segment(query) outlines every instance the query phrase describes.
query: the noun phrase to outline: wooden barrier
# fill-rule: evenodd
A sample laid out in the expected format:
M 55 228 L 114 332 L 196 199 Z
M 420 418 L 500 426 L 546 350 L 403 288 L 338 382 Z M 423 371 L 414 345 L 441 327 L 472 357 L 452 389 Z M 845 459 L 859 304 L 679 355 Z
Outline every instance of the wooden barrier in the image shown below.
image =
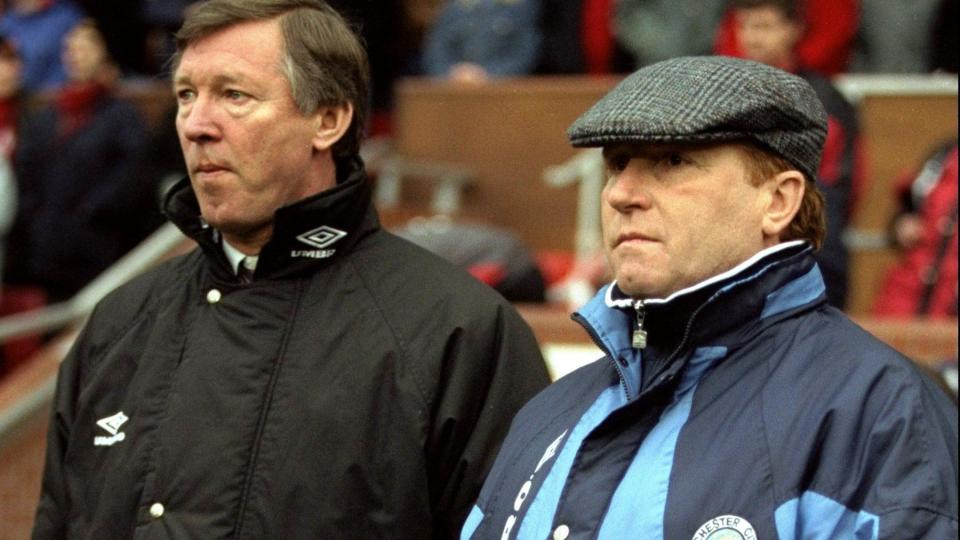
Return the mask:
M 463 217 L 489 222 L 514 230 L 528 245 L 537 250 L 572 249 L 577 207 L 575 186 L 559 189 L 548 186 L 542 179 L 543 168 L 569 160 L 576 151 L 566 142 L 565 131 L 574 120 L 617 82 L 616 78 L 545 77 L 504 80 L 482 85 L 467 85 L 427 79 L 407 79 L 398 83 L 394 138 L 398 152 L 406 157 L 462 164 L 477 174 L 475 185 L 465 195 Z

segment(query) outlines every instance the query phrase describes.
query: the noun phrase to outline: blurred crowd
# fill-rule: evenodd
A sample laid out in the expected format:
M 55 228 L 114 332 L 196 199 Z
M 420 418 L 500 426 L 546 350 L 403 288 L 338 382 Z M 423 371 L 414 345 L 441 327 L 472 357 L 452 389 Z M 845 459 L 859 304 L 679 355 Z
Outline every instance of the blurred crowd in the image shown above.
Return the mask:
M 557 74 L 620 74 L 674 56 L 716 54 L 744 57 L 774 65 L 806 78 L 820 95 L 830 116 L 828 143 L 817 183 L 826 195 L 831 235 L 819 256 L 833 304 L 842 308 L 847 292 L 847 253 L 841 237 L 863 184 L 857 112 L 830 83 L 840 73 L 957 73 L 956 0 L 651 0 L 329 0 L 360 29 L 371 57 L 373 113 L 368 133 L 390 135 L 394 82 L 404 76 L 428 76 L 475 84 L 502 77 Z M 171 110 L 159 127 L 151 127 L 119 90 L 127 83 L 140 80 L 163 81 L 168 75 L 173 35 L 193 1 L 179 0 L 9 0 L 0 3 L 0 234 L 1 314 L 69 298 L 163 222 L 156 205 L 166 178 L 183 173 Z M 905 172 L 896 198 L 903 203 L 891 228 L 891 241 L 903 255 L 904 268 L 888 287 L 891 291 L 909 291 L 914 300 L 879 299 L 877 313 L 957 314 L 956 248 L 957 174 L 956 141 L 944 141 L 921 171 Z M 602 263 L 587 271 L 592 279 L 602 278 Z M 540 277 L 534 295 L 544 297 Z

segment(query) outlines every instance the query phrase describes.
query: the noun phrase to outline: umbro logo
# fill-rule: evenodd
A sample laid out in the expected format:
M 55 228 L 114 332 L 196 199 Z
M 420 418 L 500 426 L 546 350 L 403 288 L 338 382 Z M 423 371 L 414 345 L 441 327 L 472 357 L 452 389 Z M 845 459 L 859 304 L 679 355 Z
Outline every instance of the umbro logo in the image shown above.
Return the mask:
M 347 235 L 347 232 L 328 226 L 324 225 L 301 234 L 296 237 L 299 241 L 318 249 L 323 249 L 328 247 L 335 243 Z
M 97 425 L 109 433 L 111 436 L 96 436 L 94 439 L 94 446 L 111 446 L 125 439 L 125 433 L 120 431 L 121 426 L 130 419 L 121 411 L 113 415 L 101 419 L 97 421 Z

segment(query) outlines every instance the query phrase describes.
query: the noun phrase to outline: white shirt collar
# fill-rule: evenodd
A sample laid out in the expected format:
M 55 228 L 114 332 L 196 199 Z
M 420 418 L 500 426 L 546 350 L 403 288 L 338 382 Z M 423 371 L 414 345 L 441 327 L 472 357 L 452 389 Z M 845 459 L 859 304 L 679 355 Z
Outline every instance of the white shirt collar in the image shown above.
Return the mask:
M 224 239 L 222 243 L 223 250 L 235 274 L 237 273 L 239 265 L 242 262 L 251 271 L 255 270 L 258 260 L 258 256 L 246 255 L 230 244 Z

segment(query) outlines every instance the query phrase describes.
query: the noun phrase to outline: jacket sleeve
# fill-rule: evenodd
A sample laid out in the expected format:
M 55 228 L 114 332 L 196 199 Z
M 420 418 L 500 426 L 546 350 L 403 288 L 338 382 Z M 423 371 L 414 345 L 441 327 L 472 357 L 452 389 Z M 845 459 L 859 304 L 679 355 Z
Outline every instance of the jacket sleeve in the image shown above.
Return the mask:
M 879 512 L 879 539 L 884 540 L 902 538 L 931 539 L 958 538 L 958 425 L 957 408 L 944 391 L 925 374 L 918 372 L 919 384 L 912 388 L 896 393 L 886 402 L 888 411 L 902 407 L 900 414 L 890 414 L 875 423 L 878 427 L 889 426 L 899 437 L 884 438 L 880 428 L 872 431 L 878 445 L 882 445 L 886 455 L 874 468 L 879 472 L 866 501 L 886 501 L 887 510 Z
M 459 331 L 450 336 L 446 344 L 444 373 L 438 386 L 439 394 L 432 408 L 427 445 L 427 457 L 431 503 L 435 517 L 434 529 L 436 538 L 457 538 L 515 414 L 527 400 L 549 384 L 549 379 L 539 346 L 530 329 L 515 310 L 507 304 L 501 304 L 488 320 L 477 320 L 471 332 Z
M 824 414 L 808 415 L 801 421 L 810 423 L 815 416 L 820 427 L 802 437 L 813 442 L 803 454 L 802 462 L 788 458 L 780 466 L 786 473 L 798 475 L 792 483 L 804 491 L 794 502 L 781 506 L 777 513 L 778 526 L 793 522 L 786 530 L 802 532 L 828 532 L 823 538 L 864 538 L 873 540 L 955 538 L 957 529 L 957 409 L 945 392 L 905 360 L 899 365 L 888 363 L 884 368 L 853 371 L 834 381 L 823 380 L 823 387 L 835 391 L 832 398 L 820 391 L 817 398 L 831 403 Z M 795 438 L 788 438 L 787 444 L 779 445 L 781 458 L 806 445 Z M 872 354 L 880 364 L 883 352 L 861 341 L 858 347 Z M 802 386 L 810 388 L 809 381 L 801 381 Z M 803 470 L 810 479 L 805 482 Z
M 69 507 L 64 463 L 74 416 L 77 393 L 80 358 L 82 354 L 81 336 L 59 368 L 47 437 L 47 445 L 40 497 L 32 534 L 33 540 L 66 538 L 68 529 Z

